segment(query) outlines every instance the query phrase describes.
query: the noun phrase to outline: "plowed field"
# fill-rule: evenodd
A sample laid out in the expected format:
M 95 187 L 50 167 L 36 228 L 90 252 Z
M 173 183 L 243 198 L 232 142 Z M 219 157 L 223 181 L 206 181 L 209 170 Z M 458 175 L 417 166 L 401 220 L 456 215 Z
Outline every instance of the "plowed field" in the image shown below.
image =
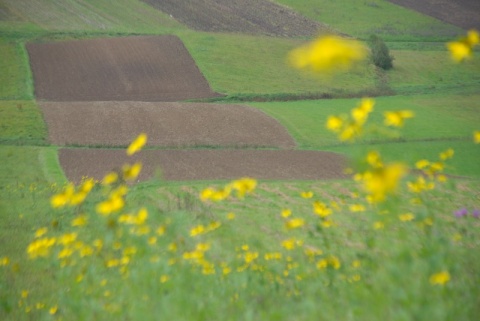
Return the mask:
M 72 102 L 68 103 L 52 102 L 41 102 L 40 104 L 48 129 L 50 142 L 59 145 L 73 144 L 78 145 L 126 146 L 141 132 L 147 133 L 149 146 L 178 147 L 194 146 L 257 147 L 295 148 L 295 142 L 285 129 L 277 121 L 256 109 L 239 105 L 229 105 L 194 103 L 162 103 L 140 102 Z
M 138 37 L 114 38 L 57 42 L 53 43 L 31 43 L 27 45 L 30 61 L 35 83 L 35 94 L 38 99 L 53 101 L 124 101 L 128 100 L 143 101 L 176 101 L 195 98 L 204 98 L 218 96 L 211 89 L 190 55 L 179 38 L 174 36 L 142 36 Z
M 141 0 L 172 16 L 177 20 L 195 30 L 210 31 L 235 32 L 289 37 L 312 36 L 327 28 L 323 25 L 307 18 L 290 9 L 267 0 L 244 0 L 240 1 L 224 0 L 210 0 L 196 1 L 188 0 L 184 1 L 172 0 Z
M 314 151 L 244 150 L 145 150 L 131 158 L 127 158 L 124 150 L 88 149 L 60 149 L 59 154 L 59 160 L 69 181 L 78 182 L 85 176 L 92 177 L 100 180 L 108 172 L 114 169 L 119 169 L 125 163 L 140 160 L 143 164 L 143 170 L 138 180 L 144 180 L 154 176 L 157 171 L 161 172 L 163 179 L 179 181 L 186 180 L 202 180 L 233 179 L 245 176 L 250 176 L 259 179 L 303 179 L 307 180 L 340 178 L 345 177 L 343 173 L 345 162 L 344 158 L 338 154 Z
M 417 11 L 436 18 L 440 20 L 457 26 L 466 29 L 472 29 L 470 28 L 480 29 L 480 0 L 421 0 L 423 1 L 415 0 L 388 0 L 391 2 Z

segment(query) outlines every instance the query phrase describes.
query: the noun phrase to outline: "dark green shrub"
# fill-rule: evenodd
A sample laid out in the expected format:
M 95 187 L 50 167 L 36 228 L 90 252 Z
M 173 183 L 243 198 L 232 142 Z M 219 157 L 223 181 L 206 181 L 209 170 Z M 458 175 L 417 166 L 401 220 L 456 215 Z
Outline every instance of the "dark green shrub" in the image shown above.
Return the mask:
M 394 56 L 390 55 L 389 50 L 384 41 L 379 37 L 375 35 L 371 35 L 369 39 L 368 43 L 371 49 L 371 57 L 373 62 L 376 66 L 386 70 L 393 68 L 393 64 Z

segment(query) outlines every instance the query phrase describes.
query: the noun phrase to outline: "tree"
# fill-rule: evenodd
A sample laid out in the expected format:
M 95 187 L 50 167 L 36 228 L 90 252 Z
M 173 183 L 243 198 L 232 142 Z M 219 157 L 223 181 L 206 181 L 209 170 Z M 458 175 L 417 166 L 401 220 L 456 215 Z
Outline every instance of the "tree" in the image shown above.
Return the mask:
M 378 67 L 387 70 L 393 68 L 393 64 L 394 56 L 390 55 L 389 50 L 385 43 L 379 36 L 375 35 L 371 35 L 369 39 L 368 43 L 371 49 L 371 56 L 373 63 Z

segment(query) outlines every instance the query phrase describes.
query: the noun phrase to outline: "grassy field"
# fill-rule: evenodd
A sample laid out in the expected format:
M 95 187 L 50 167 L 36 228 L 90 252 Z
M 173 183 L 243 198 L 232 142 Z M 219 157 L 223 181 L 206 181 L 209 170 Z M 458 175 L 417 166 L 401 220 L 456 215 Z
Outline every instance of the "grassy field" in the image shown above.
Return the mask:
M 31 1 L 5 0 L 0 7 L 0 200 L 0 320 L 156 320 L 160 317 L 175 320 L 237 320 L 473 320 L 480 314 L 479 289 L 480 261 L 478 257 L 480 220 L 473 215 L 480 209 L 480 147 L 472 143 L 473 130 L 479 130 L 479 56 L 459 66 L 450 62 L 444 43 L 464 32 L 460 29 L 383 1 L 286 1 L 278 1 L 341 32 L 365 39 L 374 32 L 387 40 L 395 58 L 393 70 L 381 73 L 368 64 L 350 74 L 328 79 L 299 73 L 286 64 L 286 53 L 305 39 L 282 39 L 231 34 L 193 32 L 138 0 L 120 0 L 114 7 L 108 0 Z M 380 204 L 368 204 L 360 184 L 351 180 L 317 181 L 261 181 L 254 192 L 241 200 L 233 196 L 222 202 L 201 202 L 198 194 L 207 187 L 221 188 L 225 182 L 168 182 L 153 180 L 129 187 L 122 220 L 118 214 L 97 215 L 95 207 L 111 193 L 111 187 L 96 186 L 80 206 L 51 209 L 50 196 L 61 191 L 67 182 L 58 162 L 56 146 L 48 146 L 46 126 L 34 98 L 33 83 L 25 47 L 26 41 L 54 40 L 135 34 L 166 34 L 178 34 L 215 91 L 239 98 L 272 100 L 311 94 L 327 94 L 337 97 L 361 96 L 387 88 L 399 95 L 376 98 L 375 112 L 370 116 L 374 132 L 354 145 L 342 144 L 324 127 L 327 116 L 347 113 L 359 103 L 359 98 L 255 103 L 250 104 L 275 118 L 286 127 L 302 149 L 331 150 L 359 160 L 370 150 L 378 150 L 387 161 L 405 161 L 411 168 L 418 159 L 437 160 L 439 153 L 453 147 L 456 155 L 445 162 L 445 173 L 463 176 L 449 179 L 446 183 L 426 179 L 436 187 L 416 194 L 406 186 L 418 179 L 413 172 L 403 178 L 397 194 Z M 412 110 L 415 114 L 400 132 L 389 135 L 378 131 L 384 110 Z M 31 261 L 26 252 L 28 245 L 47 237 L 58 240 L 46 257 Z M 331 213 L 315 214 L 315 201 L 322 202 Z M 299 195 L 308 190 L 314 194 L 310 200 Z M 148 217 L 139 215 L 141 206 L 148 210 Z M 47 227 L 46 235 L 35 234 L 41 227 Z
M 278 0 L 277 2 L 284 4 L 300 12 L 311 19 L 322 22 L 339 31 L 366 40 L 372 34 L 380 35 L 384 40 L 397 41 L 445 41 L 456 35 L 461 34 L 462 30 L 454 26 L 443 23 L 435 19 L 390 3 L 384 0 L 374 0 L 366 1 L 344 0 L 337 1 L 321 0 Z

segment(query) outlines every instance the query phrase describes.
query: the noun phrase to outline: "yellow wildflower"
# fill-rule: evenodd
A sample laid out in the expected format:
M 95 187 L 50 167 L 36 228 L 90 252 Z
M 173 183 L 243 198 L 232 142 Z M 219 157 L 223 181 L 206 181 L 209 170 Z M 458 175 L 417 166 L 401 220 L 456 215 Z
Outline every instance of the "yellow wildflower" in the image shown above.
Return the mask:
M 457 41 L 447 43 L 447 47 L 450 51 L 451 57 L 455 62 L 461 62 L 472 57 L 473 51 L 474 46 L 478 45 L 480 37 L 478 31 L 471 29 L 473 30 L 468 31 L 467 36 L 461 38 Z
M 327 122 L 326 127 L 330 130 L 334 132 L 338 132 L 343 126 L 344 121 L 341 117 L 337 116 L 329 116 L 327 120 Z
M 300 196 L 303 198 L 307 199 L 312 198 L 314 194 L 313 193 L 312 191 L 304 191 L 302 192 L 301 192 Z
M 0 260 L 0 266 L 5 266 L 9 264 L 10 263 L 10 259 L 9 258 L 5 256 L 6 257 L 1 257 Z
M 171 278 L 167 275 L 161 275 L 160 277 L 160 281 L 161 283 L 165 283 Z
M 64 234 L 58 238 L 58 243 L 59 243 L 66 246 L 75 242 L 77 238 L 78 234 L 76 233 L 68 233 Z
M 478 131 L 474 131 L 473 138 L 475 144 L 480 144 L 480 130 Z
M 102 185 L 110 185 L 118 181 L 118 173 L 114 172 L 110 172 L 103 177 L 102 181 Z
M 450 281 L 450 275 L 448 271 L 444 271 L 431 275 L 430 279 L 430 283 L 433 285 L 444 285 Z
M 363 99 L 361 102 L 360 106 L 359 106 L 351 111 L 352 117 L 356 125 L 361 126 L 365 123 L 367 119 L 369 114 L 372 112 L 374 104 L 374 100 L 370 99 Z
M 341 266 L 340 260 L 335 256 L 330 256 L 328 259 L 328 264 L 334 268 L 335 269 L 339 269 Z
M 246 193 L 250 193 L 253 192 L 257 185 L 257 181 L 254 179 L 246 177 L 236 180 L 231 183 L 231 187 L 236 190 L 237 190 L 237 195 L 239 198 L 243 198 Z
M 354 40 L 348 40 L 337 36 L 330 35 L 319 38 L 310 43 L 296 49 L 290 52 L 289 59 L 293 66 L 300 69 L 310 69 L 316 72 L 323 73 L 329 73 L 349 70 L 355 64 L 366 59 L 368 52 L 366 46 L 359 42 Z
M 364 205 L 360 204 L 352 204 L 349 206 L 349 210 L 352 212 L 362 212 L 366 211 L 366 209 Z
M 332 210 L 325 204 L 319 201 L 315 201 L 313 204 L 313 210 L 315 214 L 323 218 L 324 218 L 332 214 Z
M 79 216 L 72 220 L 71 224 L 73 227 L 78 226 L 80 227 L 86 225 L 88 221 L 88 217 L 85 215 L 79 215 Z
M 63 192 L 55 195 L 51 197 L 51 205 L 53 208 L 57 208 L 65 206 L 69 204 L 72 196 L 74 194 L 75 190 L 73 183 L 69 183 L 65 188 Z
M 291 216 L 292 213 L 290 209 L 283 209 L 281 212 L 281 216 L 284 218 L 289 218 L 287 217 Z
M 383 222 L 378 221 L 374 222 L 374 226 L 373 224 L 374 229 L 383 229 L 385 225 L 384 224 Z
M 58 310 L 58 306 L 56 305 L 54 306 L 49 309 L 49 313 L 50 315 L 54 315 L 56 314 Z
M 424 191 L 431 190 L 435 188 L 435 184 L 432 182 L 427 182 L 423 176 L 419 176 L 415 182 L 407 182 L 407 186 L 410 191 L 414 193 L 420 193 Z
M 130 144 L 126 152 L 128 156 L 132 155 L 142 149 L 142 147 L 146 144 L 147 140 L 147 135 L 144 133 L 142 133 Z
M 439 155 L 440 159 L 444 161 L 453 157 L 454 153 L 454 150 L 450 148 L 449 149 L 445 151 L 440 153 Z
M 48 229 L 45 227 L 41 228 L 39 228 L 35 233 L 35 238 L 37 238 L 41 237 L 47 233 Z
M 385 116 L 384 122 L 386 126 L 398 127 L 402 127 L 404 124 L 404 120 L 409 118 L 413 118 L 414 116 L 413 112 L 412 112 L 408 110 L 403 110 L 401 111 L 390 111 L 384 112 L 384 118 Z
M 140 162 L 138 162 L 132 165 L 126 164 L 122 167 L 123 174 L 123 178 L 126 180 L 135 180 L 140 173 L 142 168 L 142 163 Z
M 231 212 L 230 211 L 227 215 L 227 219 L 230 220 L 236 219 L 235 218 L 235 213 Z
M 416 217 L 411 213 L 407 213 L 399 215 L 399 219 L 403 222 L 413 221 L 412 220 Z
M 50 253 L 50 249 L 56 242 L 56 238 L 42 238 L 34 241 L 28 245 L 27 250 L 27 255 L 28 253 L 30 259 L 34 259 L 38 257 L 45 257 L 49 255 Z
M 282 247 L 283 247 L 288 250 L 292 250 L 296 247 L 298 246 L 302 246 L 303 244 L 303 242 L 294 238 L 290 238 L 290 239 L 285 240 L 281 242 Z
M 166 227 L 165 225 L 162 225 L 158 227 L 156 231 L 157 235 L 162 236 L 164 233 L 165 235 Z
M 417 161 L 415 165 L 417 169 L 423 169 L 429 166 L 430 164 L 431 163 L 427 160 L 423 159 L 424 160 Z
M 123 198 L 121 197 L 114 197 L 100 203 L 96 205 L 96 211 L 100 214 L 104 215 L 108 215 L 114 212 L 118 211 L 124 207 L 125 202 Z
M 190 236 L 192 237 L 205 233 L 206 231 L 205 227 L 203 225 L 199 225 L 194 227 L 190 230 Z
M 293 229 L 297 228 L 302 227 L 305 223 L 304 219 L 300 218 L 295 218 L 288 220 L 285 224 L 286 228 L 289 229 Z
M 319 269 L 319 270 L 327 268 L 328 264 L 328 260 L 324 258 L 322 259 L 320 259 L 316 264 L 317 269 Z
M 380 169 L 378 169 L 364 173 L 361 177 L 363 184 L 364 189 L 369 193 L 370 198 L 372 202 L 380 202 L 384 200 L 386 196 L 395 192 L 397 188 L 399 182 L 402 177 L 406 174 L 407 170 L 406 166 L 400 163 L 395 163 L 386 165 Z

